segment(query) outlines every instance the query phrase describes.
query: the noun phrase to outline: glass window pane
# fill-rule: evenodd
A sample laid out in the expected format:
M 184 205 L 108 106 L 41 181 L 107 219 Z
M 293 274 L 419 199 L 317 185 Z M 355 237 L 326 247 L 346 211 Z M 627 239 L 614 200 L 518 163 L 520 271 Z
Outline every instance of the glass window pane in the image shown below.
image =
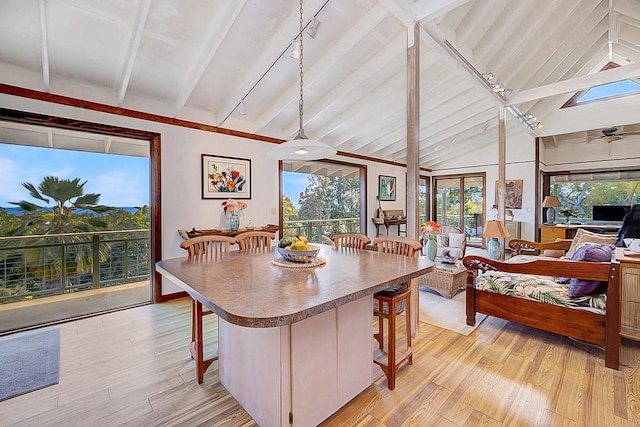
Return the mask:
M 449 225 L 460 228 L 460 179 L 456 178 L 450 179 L 438 179 L 436 182 L 436 222 L 442 225 Z
M 574 222 L 597 221 L 603 220 L 593 217 L 593 206 L 629 206 L 640 203 L 640 179 L 637 172 L 629 171 L 618 173 L 605 172 L 601 173 L 556 175 L 550 177 L 550 193 L 558 197 L 563 206 L 556 208 L 558 222 L 576 221 Z M 611 219 L 611 221 L 620 221 L 621 219 Z
M 477 238 L 478 243 L 480 243 L 482 236 L 482 229 L 484 218 L 483 211 L 484 201 L 483 199 L 484 185 L 482 177 L 464 177 L 464 220 L 465 232 L 469 235 L 471 239 Z
M 360 232 L 360 209 L 361 193 L 360 184 L 361 168 L 357 166 L 314 161 L 299 162 L 283 161 L 283 198 L 282 202 L 283 216 L 283 236 L 303 235 L 307 237 L 310 242 L 331 243 L 328 237 L 335 233 L 352 232 Z

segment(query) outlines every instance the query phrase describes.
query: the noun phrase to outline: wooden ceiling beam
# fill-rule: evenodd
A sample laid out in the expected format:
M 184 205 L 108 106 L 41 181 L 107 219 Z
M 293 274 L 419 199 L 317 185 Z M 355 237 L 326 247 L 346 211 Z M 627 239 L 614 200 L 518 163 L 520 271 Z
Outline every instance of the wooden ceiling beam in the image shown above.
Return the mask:
M 152 0 L 144 0 L 140 5 L 138 9 L 138 17 L 127 51 L 127 57 L 123 73 L 121 77 L 117 98 L 117 105 L 122 106 L 128 87 L 135 63 L 150 10 L 151 6 Z
M 640 63 L 626 65 L 625 66 L 603 71 L 598 73 L 582 76 L 542 86 L 537 88 L 521 91 L 513 96 L 508 100 L 509 105 L 516 105 L 525 102 L 544 98 L 575 91 L 586 89 L 594 86 L 606 84 L 628 79 L 636 78 L 640 73 Z
M 42 73 L 44 88 L 47 93 L 50 89 L 50 85 L 49 52 L 49 48 L 47 28 L 46 4 L 45 0 L 38 0 L 38 4 L 40 27 L 40 45 L 42 69 Z

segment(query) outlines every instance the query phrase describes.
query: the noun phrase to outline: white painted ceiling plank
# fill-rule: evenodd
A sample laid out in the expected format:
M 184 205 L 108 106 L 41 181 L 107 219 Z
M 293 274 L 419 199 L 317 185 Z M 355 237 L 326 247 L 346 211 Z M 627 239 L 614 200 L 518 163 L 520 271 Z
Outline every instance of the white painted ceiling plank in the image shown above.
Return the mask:
M 204 46 L 204 51 L 198 57 L 200 58 L 193 68 L 189 78 L 183 84 L 174 100 L 171 108 L 172 116 L 177 116 L 180 111 L 204 74 L 207 68 L 217 53 L 220 47 L 227 37 L 243 8 L 244 8 L 248 0 L 239 0 L 233 12 L 226 22 L 226 23 L 220 34 L 216 32 L 212 32 L 209 40 Z
M 371 31 L 372 31 L 388 16 L 384 8 L 376 5 L 355 23 L 351 28 L 340 40 L 337 44 L 327 48 L 324 53 L 311 67 L 307 67 L 304 72 L 304 80 L 306 88 L 314 84 L 314 80 L 320 78 L 332 65 L 341 60 Z M 256 121 L 255 125 L 258 131 L 265 127 L 278 115 L 293 103 L 298 104 L 300 86 L 299 79 L 288 88 L 284 90 L 280 96 L 272 103 L 272 107 L 266 109 Z

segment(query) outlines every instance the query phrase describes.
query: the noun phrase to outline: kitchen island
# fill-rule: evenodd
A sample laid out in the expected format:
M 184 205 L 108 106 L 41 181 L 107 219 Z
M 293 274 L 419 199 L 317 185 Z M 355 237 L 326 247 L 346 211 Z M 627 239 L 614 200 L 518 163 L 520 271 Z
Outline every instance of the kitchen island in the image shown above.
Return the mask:
M 219 315 L 219 380 L 260 426 L 315 426 L 372 384 L 373 360 L 373 293 L 410 280 L 432 270 L 434 264 L 426 259 L 383 254 L 367 250 L 337 249 L 332 246 L 320 245 L 321 249 L 319 255 L 327 263 L 313 268 L 287 268 L 273 263 L 279 256 L 275 249 L 261 250 L 239 250 L 216 256 L 210 255 L 170 259 L 157 262 L 156 270 Z M 414 281 L 412 298 L 418 299 L 417 281 Z

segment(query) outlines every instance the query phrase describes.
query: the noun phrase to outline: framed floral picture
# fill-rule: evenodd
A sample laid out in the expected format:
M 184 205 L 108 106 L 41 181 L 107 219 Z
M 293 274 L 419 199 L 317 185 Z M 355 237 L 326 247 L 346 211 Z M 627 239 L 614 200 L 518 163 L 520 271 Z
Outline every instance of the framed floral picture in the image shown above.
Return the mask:
M 245 159 L 211 155 L 207 154 L 202 154 L 202 199 L 225 199 L 229 198 L 238 199 L 251 199 L 251 159 Z
M 379 201 L 396 201 L 396 177 L 381 175 L 379 175 Z

